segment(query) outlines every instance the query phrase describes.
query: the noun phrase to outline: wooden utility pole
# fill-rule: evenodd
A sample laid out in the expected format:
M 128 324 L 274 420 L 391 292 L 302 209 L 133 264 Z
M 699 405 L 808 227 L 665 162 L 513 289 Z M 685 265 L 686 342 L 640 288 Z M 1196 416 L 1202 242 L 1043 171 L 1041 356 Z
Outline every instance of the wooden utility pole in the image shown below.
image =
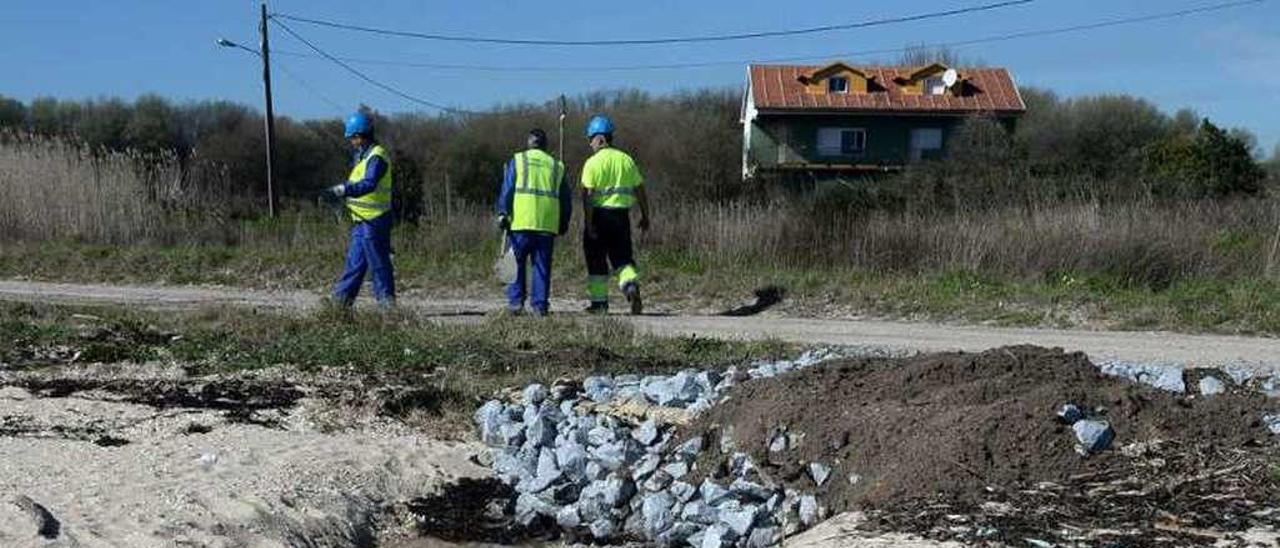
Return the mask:
M 562 162 L 565 162 L 564 151 L 564 124 L 567 116 L 566 101 L 565 97 L 562 93 L 559 98 L 559 104 L 560 110 L 558 118 L 558 128 L 559 138 L 557 154 Z
M 446 225 L 451 224 L 451 206 L 452 202 L 451 197 L 451 186 L 449 174 L 446 172 L 444 176 L 445 198 L 445 211 Z
M 260 34 L 261 32 L 260 56 L 263 63 L 263 78 L 265 102 L 266 165 L 266 177 L 268 208 L 269 216 L 274 219 L 277 215 L 276 198 L 274 180 L 274 164 L 275 156 L 274 151 L 275 137 L 273 104 L 269 55 L 268 18 L 267 6 L 264 1 L 261 6 Z

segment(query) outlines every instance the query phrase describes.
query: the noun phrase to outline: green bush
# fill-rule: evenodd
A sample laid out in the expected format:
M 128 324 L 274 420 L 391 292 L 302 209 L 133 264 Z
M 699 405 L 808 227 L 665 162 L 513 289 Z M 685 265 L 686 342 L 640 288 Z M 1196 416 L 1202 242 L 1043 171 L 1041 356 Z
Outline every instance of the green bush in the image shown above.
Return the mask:
M 1157 196 L 1184 198 L 1221 197 L 1236 194 L 1257 194 L 1261 189 L 1266 173 L 1250 154 L 1249 146 L 1241 137 L 1231 135 L 1204 119 L 1193 135 L 1171 135 L 1147 146 L 1144 152 L 1144 173 L 1151 181 L 1153 191 Z

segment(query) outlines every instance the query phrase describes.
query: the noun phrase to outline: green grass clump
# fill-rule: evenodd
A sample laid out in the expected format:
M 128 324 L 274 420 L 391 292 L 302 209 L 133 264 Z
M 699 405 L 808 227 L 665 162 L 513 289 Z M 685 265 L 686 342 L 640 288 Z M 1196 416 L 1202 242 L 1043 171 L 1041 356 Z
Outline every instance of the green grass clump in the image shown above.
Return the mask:
M 196 375 L 226 373 L 280 366 L 313 372 L 330 371 L 410 383 L 424 382 L 445 389 L 460 401 L 480 399 L 498 390 L 534 382 L 550 383 L 560 378 L 578 379 L 596 373 L 656 374 L 691 367 L 713 367 L 793 354 L 795 347 L 774 341 L 753 342 L 716 340 L 697 337 L 659 337 L 638 332 L 626 322 L 606 319 L 575 320 L 492 316 L 461 323 L 439 323 L 407 312 L 354 314 L 328 308 L 305 316 L 266 314 L 243 310 L 213 309 L 179 314 L 134 311 L 111 307 L 68 307 L 5 303 L 0 306 L 0 340 L 7 345 L 2 358 L 16 368 L 49 367 L 71 362 L 160 360 L 177 363 Z M 47 352 L 56 347 L 67 349 L 62 352 Z

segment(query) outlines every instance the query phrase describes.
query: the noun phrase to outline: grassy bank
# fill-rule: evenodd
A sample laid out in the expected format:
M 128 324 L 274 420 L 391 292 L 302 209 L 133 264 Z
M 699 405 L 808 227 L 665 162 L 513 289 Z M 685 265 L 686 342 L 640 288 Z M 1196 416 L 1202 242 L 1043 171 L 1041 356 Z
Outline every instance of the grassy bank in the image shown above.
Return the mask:
M 69 307 L 0 303 L 0 370 L 29 370 L 77 364 L 126 362 L 176 364 L 195 375 L 227 373 L 282 367 L 305 372 L 361 378 L 372 388 L 389 384 L 415 386 L 430 393 L 430 408 L 448 428 L 464 428 L 473 405 L 497 391 L 537 382 L 550 383 L 560 378 L 578 379 L 594 373 L 658 374 L 688 367 L 721 366 L 789 355 L 797 349 L 784 343 L 724 341 L 692 337 L 666 338 L 639 333 L 623 322 L 493 317 L 470 324 L 437 324 L 407 314 L 347 316 L 332 310 L 301 317 L 246 313 L 242 310 L 210 310 L 186 314 L 136 312 L 114 307 Z

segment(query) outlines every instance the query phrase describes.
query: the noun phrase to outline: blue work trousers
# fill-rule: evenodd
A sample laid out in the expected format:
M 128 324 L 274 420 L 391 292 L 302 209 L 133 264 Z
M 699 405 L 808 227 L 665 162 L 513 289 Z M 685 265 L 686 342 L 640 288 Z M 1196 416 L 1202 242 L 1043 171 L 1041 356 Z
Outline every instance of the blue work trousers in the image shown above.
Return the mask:
M 539 314 L 548 313 L 552 263 L 555 236 L 549 233 L 534 231 L 514 231 L 509 233 L 510 242 L 516 261 L 517 268 L 515 280 L 507 286 L 508 309 L 519 310 L 523 308 L 526 298 L 526 275 L 527 267 L 531 262 L 533 271 L 530 301 L 533 312 Z
M 344 271 L 332 290 L 335 301 L 348 305 L 354 303 L 367 272 L 371 275 L 373 294 L 378 303 L 383 306 L 394 304 L 395 298 L 394 272 L 391 257 L 391 233 L 393 213 L 387 212 L 371 220 L 357 223 L 351 229 Z

